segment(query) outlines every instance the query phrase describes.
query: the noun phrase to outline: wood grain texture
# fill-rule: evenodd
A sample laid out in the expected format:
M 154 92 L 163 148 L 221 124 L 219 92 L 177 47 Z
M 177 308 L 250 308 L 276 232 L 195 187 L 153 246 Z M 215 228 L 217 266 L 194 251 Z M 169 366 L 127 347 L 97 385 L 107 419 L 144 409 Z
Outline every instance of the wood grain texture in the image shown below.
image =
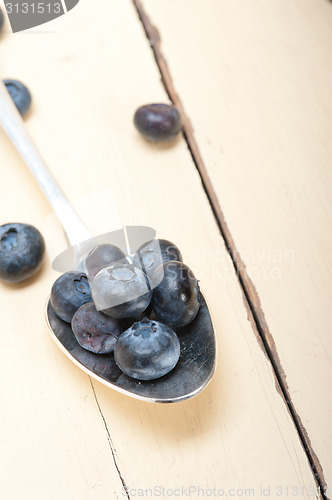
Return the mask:
M 247 273 L 259 295 L 248 289 L 267 340 L 271 347 L 278 366 L 307 437 L 307 442 L 316 453 L 323 467 L 326 482 L 330 484 L 332 475 L 330 417 L 332 402 L 328 388 L 331 377 L 331 272 L 330 259 L 332 243 L 329 235 L 331 227 L 331 145 L 329 140 L 332 110 L 331 92 L 332 74 L 330 61 L 332 9 L 330 3 L 307 1 L 303 3 L 226 2 L 209 1 L 203 13 L 199 2 L 172 3 L 172 8 L 162 0 L 154 2 L 147 0 L 143 4 L 161 36 L 163 53 L 168 63 L 175 87 L 191 121 L 198 147 L 237 249 L 245 268 L 240 271 Z
M 91 3 L 83 0 L 70 14 L 32 32 L 3 36 L 0 46 L 2 76 L 20 78 L 30 86 L 35 103 L 26 124 L 70 200 L 108 188 L 112 190 L 124 223 L 150 225 L 158 229 L 158 235 L 176 242 L 198 277 L 212 312 L 218 337 L 218 365 L 214 379 L 203 393 L 192 400 L 176 405 L 151 405 L 130 399 L 93 382 L 66 359 L 49 338 L 43 315 L 43 308 L 52 283 L 57 275 L 46 261 L 41 273 L 27 284 L 11 288 L 1 283 L 2 329 L 4 333 L 0 352 L 2 409 L 0 432 L 1 446 L 1 486 L 3 498 L 84 499 L 122 498 L 124 482 L 132 499 L 139 488 L 211 488 L 240 491 L 251 488 L 260 497 L 260 488 L 270 488 L 270 498 L 280 498 L 280 488 L 297 488 L 302 498 L 312 498 L 316 487 L 313 475 L 284 402 L 277 389 L 273 372 L 253 332 L 238 282 L 183 138 L 170 145 L 156 146 L 144 142 L 132 126 L 133 111 L 142 103 L 167 100 L 149 45 L 131 1 L 99 1 L 100 14 L 91 15 Z M 49 208 L 39 189 L 4 136 L 0 134 L 1 168 L 7 184 L 0 198 L 1 222 L 13 220 L 29 222 L 44 230 Z M 95 224 L 98 230 L 113 224 L 112 213 L 91 205 L 88 226 Z

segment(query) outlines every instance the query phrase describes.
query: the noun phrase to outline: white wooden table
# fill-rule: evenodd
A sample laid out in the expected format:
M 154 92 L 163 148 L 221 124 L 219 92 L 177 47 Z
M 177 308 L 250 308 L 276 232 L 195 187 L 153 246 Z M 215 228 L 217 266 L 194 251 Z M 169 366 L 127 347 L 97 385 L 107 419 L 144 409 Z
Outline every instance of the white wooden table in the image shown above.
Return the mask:
M 83 0 L 70 13 L 44 26 L 12 35 L 8 25 L 0 39 L 1 76 L 21 79 L 31 90 L 35 101 L 25 123 L 70 201 L 111 187 L 124 223 L 155 226 L 159 237 L 174 241 L 198 276 L 214 318 L 218 343 L 218 367 L 212 382 L 198 397 L 173 405 L 146 404 L 109 390 L 80 371 L 60 352 L 48 334 L 43 311 L 53 281 L 58 277 L 47 258 L 41 272 L 23 285 L 11 286 L 1 283 L 1 349 L 0 494 L 2 499 L 89 499 L 185 497 L 327 498 L 332 480 L 331 428 L 332 406 L 331 267 L 332 245 L 331 230 L 332 20 L 332 4 L 326 0 L 281 1 L 167 0 L 98 0 L 98 6 Z M 0 203 L 1 224 L 13 221 L 29 222 L 43 231 L 50 207 L 4 134 L 0 133 L 1 190 Z M 179 106 L 185 119 L 184 136 L 167 146 L 152 146 L 140 138 L 131 122 L 136 107 L 149 102 L 169 102 L 169 97 Z M 91 207 L 92 219 L 106 223 L 108 214 L 100 214 Z

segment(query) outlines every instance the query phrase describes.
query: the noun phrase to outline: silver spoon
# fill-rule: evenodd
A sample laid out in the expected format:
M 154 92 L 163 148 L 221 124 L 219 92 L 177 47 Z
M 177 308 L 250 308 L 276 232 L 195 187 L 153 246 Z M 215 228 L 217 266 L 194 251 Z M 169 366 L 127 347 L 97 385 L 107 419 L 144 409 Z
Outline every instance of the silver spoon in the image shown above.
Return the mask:
M 92 377 L 107 386 L 131 397 L 150 402 L 170 403 L 187 399 L 201 392 L 210 380 L 215 370 L 216 354 L 215 334 L 210 314 L 204 296 L 196 319 L 187 326 L 177 330 L 181 347 L 181 354 L 179 362 L 171 372 L 159 379 L 151 381 L 138 381 L 123 374 L 115 363 L 113 354 L 105 355 L 97 355 L 82 348 L 77 342 L 71 330 L 71 326 L 57 317 L 48 299 L 46 307 L 46 320 L 52 337 L 64 354 L 80 368 Z M 47 167 L 28 134 L 23 121 L 4 84 L 0 80 L 0 124 L 34 176 L 54 210 L 65 232 L 68 243 L 74 250 L 74 268 L 79 269 L 87 252 L 96 245 L 91 235 L 71 206 Z

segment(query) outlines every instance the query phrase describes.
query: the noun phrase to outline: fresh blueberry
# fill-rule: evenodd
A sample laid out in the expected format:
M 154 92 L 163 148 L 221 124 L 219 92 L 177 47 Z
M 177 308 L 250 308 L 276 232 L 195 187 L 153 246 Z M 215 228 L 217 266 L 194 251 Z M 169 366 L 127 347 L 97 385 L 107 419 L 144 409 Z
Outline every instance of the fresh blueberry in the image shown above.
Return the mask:
M 91 280 L 93 279 L 99 271 L 105 267 L 108 267 L 117 262 L 120 261 L 127 263 L 126 257 L 121 249 L 111 244 L 102 244 L 93 249 L 88 255 L 85 263 L 87 274 Z
M 3 12 L 0 7 L 0 31 L 2 30 L 4 22 L 4 17 Z
M 40 267 L 42 262 L 45 250 L 45 245 L 44 240 L 40 232 L 34 227 L 28 224 L 20 223 L 10 223 L 0 226 L 0 279 L 10 283 L 16 283 L 24 280 L 35 274 Z
M 97 311 L 93 302 L 89 302 L 81 306 L 76 312 L 73 317 L 71 324 L 73 332 L 79 344 L 86 350 L 99 354 L 104 354 L 113 352 L 117 340 L 120 335 L 125 329 L 121 320 L 107 316 L 101 312 Z
M 173 327 L 181 327 L 190 323 L 196 316 L 200 306 L 200 290 L 197 280 L 188 266 L 181 262 L 173 261 L 164 263 L 156 270 L 156 274 L 163 273 L 163 279 L 154 290 L 152 304 L 154 310 L 158 318 L 163 322 Z
M 17 80 L 11 79 L 5 79 L 3 81 L 8 91 L 18 110 L 22 116 L 27 112 L 30 107 L 32 99 L 30 92 L 26 86 L 21 82 Z
M 133 262 L 136 267 L 141 268 L 148 277 L 152 288 L 158 284 L 160 280 L 154 279 L 156 269 L 163 263 L 174 260 L 178 261 L 182 261 L 182 256 L 179 249 L 170 241 L 162 239 L 156 239 L 145 243 L 140 247 L 134 257 Z M 157 279 L 160 276 L 156 275 Z
M 151 380 L 159 378 L 168 373 L 174 368 L 178 361 L 180 356 L 180 345 L 178 337 L 170 327 L 160 322 L 146 319 L 136 323 L 131 327 L 121 334 L 116 344 L 114 351 L 114 359 L 121 370 L 127 375 L 133 378 L 141 380 Z
M 67 272 L 59 277 L 55 282 L 52 287 L 50 299 L 51 305 L 58 317 L 67 322 L 70 323 L 76 311 L 84 304 L 88 302 L 92 302 L 92 300 L 90 288 L 86 274 L 78 272 Z
M 137 317 L 149 306 L 152 296 L 152 292 L 149 287 L 146 275 L 139 269 L 128 263 L 117 263 L 112 266 L 103 269 L 97 274 L 92 283 L 92 297 L 97 309 L 108 315 L 118 318 L 126 318 Z
M 163 142 L 171 140 L 176 137 L 182 127 L 181 118 L 178 109 L 172 105 L 155 103 L 156 104 L 151 104 L 145 105 L 137 109 L 134 116 L 134 123 L 138 131 L 147 139 L 154 142 Z

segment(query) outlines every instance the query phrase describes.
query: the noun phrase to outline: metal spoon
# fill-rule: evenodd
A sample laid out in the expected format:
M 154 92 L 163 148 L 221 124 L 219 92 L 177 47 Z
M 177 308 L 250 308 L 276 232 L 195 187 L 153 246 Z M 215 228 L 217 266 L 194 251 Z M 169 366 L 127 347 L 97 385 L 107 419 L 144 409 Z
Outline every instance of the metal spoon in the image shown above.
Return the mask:
M 202 303 L 198 314 L 194 321 L 187 326 L 177 330 L 181 347 L 181 354 L 179 362 L 170 373 L 158 379 L 151 381 L 138 381 L 123 374 L 115 363 L 113 354 L 105 355 L 97 355 L 83 349 L 77 342 L 69 325 L 56 316 L 49 301 L 46 306 L 46 320 L 53 339 L 61 349 L 78 367 L 103 384 L 129 396 L 149 402 L 171 403 L 187 399 L 201 392 L 210 380 L 214 372 L 216 360 L 216 353 L 215 334 L 210 314 L 206 303 L 202 295 Z M 65 232 L 68 241 L 74 250 L 74 256 L 75 268 L 79 268 L 86 253 L 90 250 L 93 243 L 93 238 L 71 206 L 47 167 L 28 134 L 23 121 L 4 84 L 0 81 L 0 124 L 10 139 L 37 181 L 54 210 Z

